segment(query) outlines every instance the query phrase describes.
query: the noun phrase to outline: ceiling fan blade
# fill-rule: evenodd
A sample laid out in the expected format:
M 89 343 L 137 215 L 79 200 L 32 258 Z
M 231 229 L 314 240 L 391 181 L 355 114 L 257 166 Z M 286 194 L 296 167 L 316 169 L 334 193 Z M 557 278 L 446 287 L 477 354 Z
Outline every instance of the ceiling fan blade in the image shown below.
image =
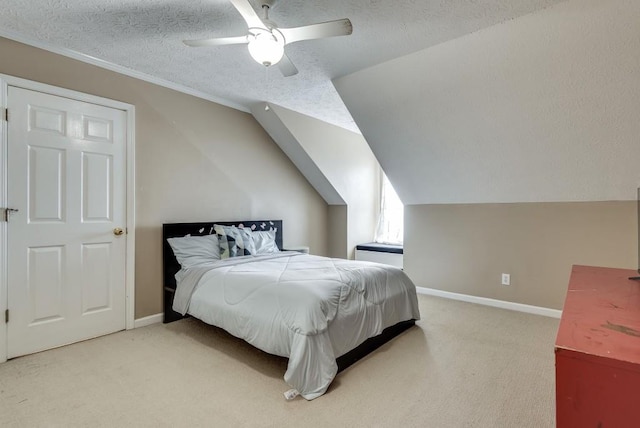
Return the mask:
M 183 43 L 188 46 L 193 47 L 218 46 L 224 45 L 241 44 L 248 44 L 247 36 L 237 36 L 235 37 L 211 38 L 207 39 L 189 40 L 184 40 Z
M 264 24 L 255 11 L 251 5 L 248 0 L 229 0 L 242 16 L 246 22 L 249 28 L 266 28 Z
M 289 57 L 285 54 L 282 58 L 277 64 L 277 65 L 284 77 L 289 77 L 294 75 L 298 73 L 298 71 L 294 64 L 291 61 Z
M 287 44 L 299 41 L 306 40 L 324 38 L 338 36 L 348 35 L 352 34 L 353 29 L 351 21 L 345 18 L 345 19 L 338 20 L 304 26 L 289 28 L 277 28 L 284 35 L 285 41 Z

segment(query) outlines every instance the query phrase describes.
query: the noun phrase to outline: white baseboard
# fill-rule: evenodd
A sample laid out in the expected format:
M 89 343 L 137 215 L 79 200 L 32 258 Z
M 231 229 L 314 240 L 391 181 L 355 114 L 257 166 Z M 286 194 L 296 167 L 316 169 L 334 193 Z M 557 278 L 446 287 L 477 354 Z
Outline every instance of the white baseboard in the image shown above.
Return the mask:
M 418 293 L 420 294 L 429 295 L 478 304 L 505 309 L 545 316 L 555 318 L 560 318 L 563 311 L 553 309 L 517 303 L 475 296 L 456 293 L 423 287 L 416 287 Z
M 160 313 L 156 314 L 141 318 L 135 320 L 134 323 L 134 328 L 138 328 L 143 327 L 157 323 L 161 323 L 163 320 L 163 313 Z

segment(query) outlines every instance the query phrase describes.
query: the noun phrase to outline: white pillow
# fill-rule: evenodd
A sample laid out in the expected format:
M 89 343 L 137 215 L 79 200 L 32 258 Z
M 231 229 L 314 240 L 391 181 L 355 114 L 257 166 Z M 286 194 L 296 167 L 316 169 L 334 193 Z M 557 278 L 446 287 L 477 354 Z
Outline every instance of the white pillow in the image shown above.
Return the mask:
M 256 250 L 257 255 L 263 254 L 267 254 L 279 252 L 279 249 L 275 241 L 276 234 L 276 230 L 270 230 L 268 231 L 252 231 L 252 237 L 255 244 Z
M 177 260 L 184 269 L 204 263 L 220 260 L 220 255 L 218 239 L 216 234 L 202 236 L 192 236 L 188 235 L 184 237 L 168 238 L 167 240 L 171 247 Z

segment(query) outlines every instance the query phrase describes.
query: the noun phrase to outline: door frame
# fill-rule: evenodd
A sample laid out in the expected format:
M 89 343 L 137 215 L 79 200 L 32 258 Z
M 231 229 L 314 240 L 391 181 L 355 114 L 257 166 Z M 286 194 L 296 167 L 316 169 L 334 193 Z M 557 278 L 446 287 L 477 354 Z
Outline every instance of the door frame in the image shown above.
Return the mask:
M 125 290 L 126 330 L 134 328 L 135 318 L 135 106 L 126 103 L 67 89 L 28 80 L 8 75 L 0 74 L 0 106 L 2 113 L 0 120 L 0 207 L 7 207 L 8 197 L 8 173 L 7 169 L 8 137 L 8 124 L 4 117 L 4 110 L 7 106 L 8 86 L 17 87 L 125 111 L 126 115 L 125 169 L 126 181 L 126 226 Z M 4 316 L 8 303 L 7 260 L 8 256 L 7 235 L 7 222 L 0 221 L 0 363 L 7 361 L 8 339 L 8 327 Z

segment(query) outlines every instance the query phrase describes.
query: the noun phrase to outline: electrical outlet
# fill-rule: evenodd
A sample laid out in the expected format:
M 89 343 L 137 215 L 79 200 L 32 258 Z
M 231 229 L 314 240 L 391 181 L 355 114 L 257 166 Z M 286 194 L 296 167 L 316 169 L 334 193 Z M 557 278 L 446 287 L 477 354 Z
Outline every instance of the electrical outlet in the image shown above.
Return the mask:
M 502 285 L 506 285 L 506 286 L 510 285 L 510 274 L 504 273 L 502 273 L 502 279 L 501 281 Z

